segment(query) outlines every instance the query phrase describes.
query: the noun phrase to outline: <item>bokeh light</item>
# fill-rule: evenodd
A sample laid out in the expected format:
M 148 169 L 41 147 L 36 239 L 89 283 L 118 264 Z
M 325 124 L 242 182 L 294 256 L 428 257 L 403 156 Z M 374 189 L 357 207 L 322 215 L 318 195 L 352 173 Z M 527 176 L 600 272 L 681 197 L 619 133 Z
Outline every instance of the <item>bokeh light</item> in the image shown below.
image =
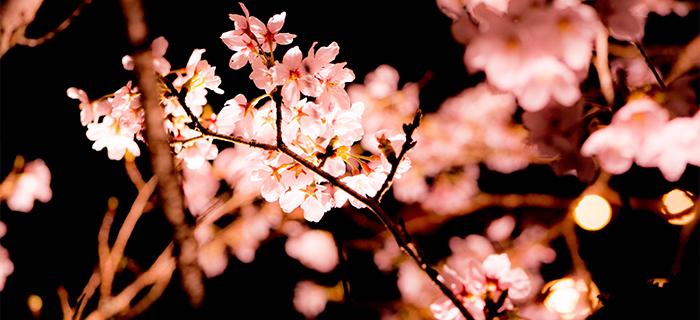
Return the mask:
M 685 192 L 679 189 L 674 189 L 662 197 L 663 206 L 662 211 L 667 215 L 677 215 L 692 208 L 694 203 L 689 192 Z M 669 223 L 676 225 L 683 225 L 688 223 L 694 219 L 696 214 L 695 209 L 686 214 L 668 220 Z
M 575 280 L 571 278 L 564 278 L 550 282 L 543 287 L 542 292 L 547 294 L 543 305 L 550 311 L 559 314 L 561 318 L 565 320 L 583 318 L 592 312 L 598 305 L 598 297 L 599 292 L 597 287 L 592 281 L 590 284 L 590 291 L 585 281 L 581 279 Z
M 27 305 L 29 308 L 32 314 L 35 318 L 39 318 L 41 314 L 41 310 L 43 306 L 43 302 L 41 298 L 37 295 L 31 294 L 27 299 Z
M 574 211 L 574 218 L 577 224 L 582 228 L 589 231 L 596 231 L 601 229 L 607 225 L 611 219 L 612 211 L 611 207 L 607 200 L 598 195 L 587 195 L 580 201 Z

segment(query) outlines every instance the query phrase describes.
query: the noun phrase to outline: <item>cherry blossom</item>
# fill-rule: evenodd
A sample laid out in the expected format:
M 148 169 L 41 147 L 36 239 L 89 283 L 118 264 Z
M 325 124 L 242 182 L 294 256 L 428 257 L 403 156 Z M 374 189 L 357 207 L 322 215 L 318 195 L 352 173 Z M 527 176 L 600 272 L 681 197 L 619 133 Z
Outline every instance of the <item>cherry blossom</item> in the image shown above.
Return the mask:
M 52 199 L 52 191 L 50 187 L 51 177 L 51 173 L 42 159 L 36 159 L 25 164 L 22 171 L 16 179 L 10 193 L 5 200 L 7 205 L 10 210 L 22 212 L 28 212 L 32 210 L 34 205 L 35 200 L 45 203 Z
M 645 139 L 655 133 L 668 121 L 669 115 L 667 110 L 662 108 L 655 101 L 648 97 L 643 97 L 629 102 L 614 115 L 610 125 L 593 133 L 586 141 L 581 148 L 581 154 L 585 156 L 597 155 L 599 163 L 604 170 L 614 174 L 620 174 L 629 170 Z
M 300 92 L 308 96 L 316 97 L 320 94 L 322 89 L 319 80 L 314 77 L 302 68 L 302 53 L 297 45 L 285 53 L 281 64 L 276 64 L 271 70 L 273 78 L 274 84 L 282 87 L 282 94 L 283 100 L 286 105 L 295 105 L 300 99 Z
M 313 319 L 325 310 L 328 299 L 328 295 L 324 287 L 321 286 L 310 280 L 304 280 L 297 283 L 294 289 L 294 296 L 293 300 L 294 308 L 308 319 Z
M 151 49 L 151 54 L 153 58 L 153 66 L 156 72 L 161 75 L 165 75 L 169 73 L 171 69 L 171 64 L 163 57 L 168 47 L 168 41 L 162 36 L 153 40 L 153 41 L 150 47 Z M 129 70 L 134 70 L 134 59 L 129 55 L 127 55 L 122 58 L 122 62 L 124 69 Z
M 678 181 L 685 170 L 687 164 L 700 166 L 700 128 L 700 112 L 693 117 L 677 117 L 663 125 L 656 133 L 647 137 L 641 145 L 636 159 L 636 163 L 644 167 L 658 167 L 664 176 L 668 181 Z
M 299 234 L 291 236 L 287 241 L 285 245 L 285 250 L 289 256 L 298 260 L 305 266 L 320 272 L 325 273 L 331 272 L 339 264 L 338 250 L 332 235 L 329 232 L 321 230 L 304 230 Z
M 441 279 L 457 296 L 475 319 L 485 319 L 484 308 L 486 306 L 485 299 L 498 300 L 503 291 L 508 290 L 508 297 L 502 308 L 512 309 L 513 305 L 508 298 L 517 299 L 523 298 L 531 291 L 531 285 L 528 276 L 522 268 L 511 269 L 511 262 L 506 254 L 491 254 L 481 263 L 472 260 L 464 277 L 445 265 L 441 274 Z M 440 298 L 429 307 L 437 319 L 462 319 L 462 315 L 450 300 L 446 298 Z
M 110 116 L 105 116 L 102 122 L 98 123 L 91 123 L 87 125 L 87 129 L 86 135 L 89 140 L 95 141 L 92 148 L 99 151 L 107 147 L 108 153 L 108 157 L 113 160 L 121 160 L 127 151 L 136 156 L 140 156 L 140 148 L 134 140 L 134 133 L 128 130 L 122 130 L 121 126 L 116 119 Z
M 14 271 L 14 265 L 10 259 L 8 250 L 1 246 L 0 247 L 0 292 L 4 289 L 7 277 Z M 4 223 L 0 221 L 0 237 L 3 237 L 6 233 L 7 227 Z
M 81 111 L 80 116 L 82 125 L 85 126 L 90 123 L 94 123 L 98 121 L 100 117 L 109 114 L 112 108 L 112 103 L 107 99 L 99 99 L 95 101 L 90 101 L 86 93 L 82 90 L 72 87 L 67 90 L 67 95 L 71 98 L 80 100 L 80 107 Z
M 257 37 L 257 41 L 261 44 L 265 52 L 271 52 L 275 50 L 277 44 L 285 45 L 290 44 L 296 35 L 288 33 L 281 33 L 279 32 L 285 22 L 286 14 L 287 13 L 283 12 L 281 14 L 277 14 L 269 19 L 267 25 L 265 25 L 258 19 L 253 17 L 249 20 L 251 32 Z

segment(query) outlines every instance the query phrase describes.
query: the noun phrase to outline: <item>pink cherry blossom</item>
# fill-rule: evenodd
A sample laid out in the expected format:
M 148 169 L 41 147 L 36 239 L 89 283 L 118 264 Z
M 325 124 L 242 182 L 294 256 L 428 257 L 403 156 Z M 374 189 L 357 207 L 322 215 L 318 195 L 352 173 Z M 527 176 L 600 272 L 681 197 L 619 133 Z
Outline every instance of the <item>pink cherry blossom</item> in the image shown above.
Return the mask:
M 163 57 L 167 49 L 168 45 L 168 41 L 162 36 L 155 39 L 150 46 L 151 50 L 151 54 L 153 58 L 153 66 L 156 72 L 161 75 L 165 75 L 170 72 L 171 66 L 169 62 Z M 124 69 L 129 70 L 134 70 L 134 59 L 129 55 L 127 55 L 122 58 L 122 62 Z
M 304 280 L 297 283 L 294 289 L 294 294 L 293 303 L 295 310 L 303 314 L 308 319 L 314 319 L 325 310 L 328 299 L 328 294 L 325 288 L 309 280 Z
M 535 59 L 522 69 L 521 79 L 514 89 L 515 94 L 521 107 L 527 111 L 534 112 L 542 109 L 549 103 L 551 99 L 555 100 L 564 106 L 572 106 L 579 100 L 581 96 L 578 79 L 575 73 L 565 65 L 554 57 L 547 56 L 541 58 Z
M 663 125 L 656 133 L 647 137 L 642 144 L 637 155 L 636 163 L 644 167 L 658 167 L 664 176 L 668 181 L 675 181 L 679 180 L 685 169 L 688 164 L 700 166 L 700 112 L 693 117 L 677 117 Z
M 328 46 L 321 47 L 318 51 L 315 51 L 314 47 L 318 43 L 314 42 L 308 52 L 307 57 L 303 62 L 305 68 L 309 74 L 316 76 L 318 72 L 322 71 L 325 68 L 329 67 L 339 52 L 339 47 L 337 43 L 333 42 Z
M 328 273 L 334 270 L 339 263 L 339 259 L 337 247 L 332 235 L 328 232 L 323 230 L 306 230 L 298 234 L 294 235 L 289 238 L 285 244 L 285 250 L 289 256 L 300 261 L 304 266 L 322 273 Z
M 283 58 L 283 62 L 275 65 L 271 70 L 275 85 L 282 85 L 282 94 L 283 100 L 286 105 L 295 105 L 300 99 L 300 92 L 308 96 L 317 97 L 322 91 L 319 80 L 314 77 L 302 68 L 302 54 L 298 46 L 296 46 L 287 51 Z
M 270 93 L 276 86 L 274 83 L 273 76 L 271 70 L 259 59 L 254 59 L 251 63 L 252 71 L 249 77 L 255 84 L 259 89 L 265 90 L 266 93 Z
M 397 274 L 397 286 L 401 294 L 402 301 L 424 308 L 429 307 L 432 301 L 441 296 L 441 293 L 432 281 L 428 275 L 423 272 L 417 264 L 409 260 L 404 260 L 399 266 Z
M 599 163 L 604 170 L 613 174 L 620 174 L 626 172 L 631 166 L 640 149 L 644 139 L 656 133 L 669 119 L 668 111 L 662 108 L 655 101 L 648 97 L 643 97 L 629 102 L 614 115 L 610 125 L 591 134 L 581 148 L 581 154 L 585 156 L 597 155 Z
M 247 34 L 235 35 L 236 31 L 229 31 L 222 34 L 221 37 L 222 41 L 232 50 L 237 51 L 231 58 L 229 62 L 230 68 L 237 70 L 243 67 L 249 62 L 252 64 L 254 60 L 260 60 L 257 45 Z
M 342 178 L 341 181 L 361 195 L 372 197 L 375 195 L 386 179 L 386 174 L 378 172 L 374 172 L 367 174 L 358 174 Z M 335 207 L 341 207 L 349 200 L 352 205 L 357 208 L 363 208 L 366 206 L 339 188 L 335 194 Z
M 219 180 L 215 175 L 212 166 L 208 161 L 204 161 L 200 167 L 196 169 L 190 169 L 189 166 L 183 169 L 183 179 L 182 186 L 186 205 L 190 212 L 195 217 L 203 213 L 212 206 L 219 189 Z
M 1 246 L 0 247 L 0 292 L 4 289 L 7 277 L 14 271 L 14 265 L 10 259 L 8 250 Z M 0 237 L 4 236 L 7 230 L 6 225 L 0 221 Z
M 67 96 L 73 99 L 77 99 L 81 102 L 79 106 L 81 110 L 80 114 L 81 124 L 85 126 L 90 123 L 98 122 L 100 117 L 111 113 L 112 103 L 107 99 L 101 99 L 94 101 L 90 101 L 86 93 L 82 90 L 72 87 L 67 90 Z
M 489 226 L 486 230 L 486 236 L 491 240 L 496 242 L 505 240 L 505 239 L 509 238 L 514 229 L 516 222 L 515 218 L 511 215 L 506 215 L 502 217 L 491 222 Z
M 25 164 L 24 168 L 17 178 L 11 191 L 6 199 L 6 204 L 10 210 L 22 212 L 27 212 L 32 211 L 35 199 L 46 204 L 52 197 L 52 191 L 50 187 L 51 177 L 51 173 L 42 159 L 36 159 Z
M 95 142 L 92 147 L 99 152 L 106 147 L 108 151 L 108 157 L 113 160 L 121 160 L 127 151 L 136 156 L 140 156 L 140 150 L 134 139 L 134 133 L 127 130 L 121 130 L 121 126 L 116 119 L 110 116 L 105 116 L 102 122 L 98 123 L 91 123 L 87 125 L 87 129 L 86 135 L 88 139 Z
M 258 41 L 262 46 L 265 52 L 271 52 L 275 50 L 277 44 L 285 45 L 290 44 L 296 35 L 288 33 L 281 33 L 279 32 L 285 21 L 286 13 L 282 12 L 281 14 L 277 14 L 269 19 L 267 25 L 264 25 L 261 21 L 256 18 L 251 18 L 249 22 L 251 31 L 256 36 Z
M 350 99 L 344 88 L 346 82 L 350 82 L 354 80 L 355 76 L 351 69 L 344 68 L 346 63 L 338 63 L 319 72 L 321 76 L 322 92 L 318 98 L 320 106 L 323 110 L 332 110 L 335 108 L 348 109 L 350 106 Z
M 217 116 L 217 132 L 223 134 L 229 135 L 233 133 L 237 123 L 244 117 L 249 105 L 245 96 L 241 94 L 238 94 L 232 99 L 226 102 L 224 107 Z
M 198 169 L 203 165 L 206 160 L 211 160 L 215 159 L 218 153 L 218 149 L 216 145 L 214 145 L 210 139 L 199 139 L 194 141 L 186 143 L 182 145 L 176 146 L 175 150 L 176 154 L 176 158 L 184 160 L 187 165 L 187 168 L 194 170 Z

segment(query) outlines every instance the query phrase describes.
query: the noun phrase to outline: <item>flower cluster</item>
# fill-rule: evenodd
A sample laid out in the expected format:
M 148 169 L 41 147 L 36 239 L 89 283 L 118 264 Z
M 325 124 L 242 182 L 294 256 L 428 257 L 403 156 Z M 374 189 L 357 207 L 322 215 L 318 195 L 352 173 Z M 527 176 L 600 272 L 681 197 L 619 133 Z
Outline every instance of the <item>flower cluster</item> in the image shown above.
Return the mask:
M 573 105 L 582 96 L 578 84 L 587 77 L 597 27 L 602 26 L 595 11 L 592 7 L 573 1 L 555 1 L 548 3 L 544 1 L 514 0 L 510 1 L 466 1 L 466 6 L 462 7 L 452 1 L 437 1 L 441 9 L 461 25 L 468 24 L 454 29 L 455 37 L 469 43 L 463 60 L 470 71 L 485 71 L 489 84 L 501 90 L 514 93 L 523 109 L 530 111 L 536 111 L 544 108 L 551 100 L 567 107 Z
M 35 200 L 45 203 L 51 200 L 53 193 L 50 187 L 51 177 L 51 173 L 45 163 L 42 159 L 36 159 L 25 164 L 23 157 L 18 156 L 15 161 L 13 170 L 0 185 L 0 199 L 5 201 L 10 210 L 21 212 L 28 212 L 33 209 Z
M 80 100 L 81 116 L 81 123 L 88 127 L 87 138 L 95 142 L 92 148 L 99 151 L 107 147 L 109 159 L 121 160 L 127 151 L 134 156 L 140 156 L 141 150 L 134 139 L 143 141 L 142 133 L 144 128 L 145 115 L 141 101 L 141 91 L 130 82 L 115 92 L 95 100 L 90 100 L 85 92 L 76 88 L 69 88 L 67 92 L 69 97 Z M 198 132 L 187 125 L 190 121 L 188 111 L 201 122 L 214 123 L 216 118 L 214 114 L 203 115 L 203 107 L 207 104 L 206 95 L 208 89 L 220 94 L 224 93 L 219 87 L 221 80 L 218 76 L 214 75 L 215 67 L 211 67 L 206 60 L 201 60 L 204 49 L 195 49 L 185 68 L 172 71 L 170 63 L 163 57 L 168 46 L 168 42 L 162 36 L 153 41 L 151 48 L 154 68 L 162 81 L 169 81 L 163 77 L 172 74 L 178 75 L 171 83 L 178 92 L 162 93 L 161 98 L 165 119 L 164 126 L 174 139 L 186 140 L 200 136 Z M 201 139 L 177 145 L 175 149 L 177 156 L 185 161 L 189 169 L 198 169 L 204 161 L 214 159 L 218 151 L 211 140 Z M 182 106 L 175 95 L 182 90 L 186 90 L 187 111 Z M 125 56 L 122 60 L 125 70 L 133 70 L 134 66 L 133 57 Z
M 351 153 L 352 145 L 363 138 L 364 132 L 361 120 L 364 110 L 363 103 L 351 103 L 345 85 L 356 77 L 345 63 L 334 62 L 339 50 L 337 42 L 317 49 L 314 42 L 305 57 L 298 46 L 287 50 L 281 62 L 274 59 L 276 45 L 289 45 L 296 35 L 280 32 L 286 17 L 285 13 L 274 15 L 266 24 L 253 17 L 242 3 L 243 15 L 230 14 L 236 28 L 222 34 L 221 39 L 234 53 L 228 65 L 233 69 L 240 69 L 249 63 L 252 69 L 250 78 L 265 94 L 250 100 L 241 93 L 229 100 L 217 115 L 206 106 L 208 89 L 222 95 L 221 80 L 206 60 L 202 60 L 203 49 L 194 50 L 185 68 L 171 71 L 169 62 L 163 58 L 168 44 L 162 36 L 152 42 L 153 65 L 162 88 L 160 104 L 163 108 L 165 130 L 170 134 L 174 153 L 186 163 L 188 169 L 197 170 L 208 160 L 216 159 L 219 149 L 212 143 L 215 138 L 226 140 L 233 137 L 270 146 L 247 155 L 246 163 L 251 181 L 261 181 L 261 196 L 270 202 L 277 201 L 287 214 L 299 206 L 303 209 L 307 220 L 317 221 L 333 207 L 339 207 L 348 202 L 359 208 L 365 206 L 343 190 L 330 187 L 325 179 L 307 168 L 309 163 L 343 182 L 363 196 L 375 196 L 393 167 L 385 151 L 400 152 L 404 135 L 379 132 L 375 136 L 383 150 L 380 154 L 368 157 Z M 120 160 L 128 152 L 137 157 L 141 152 L 134 139 L 143 140 L 144 116 L 139 89 L 129 83 L 113 94 L 91 101 L 82 90 L 70 88 L 67 95 L 80 101 L 82 123 L 88 127 L 87 135 L 96 150 L 107 148 L 110 159 Z M 186 197 L 194 215 L 204 210 L 193 205 L 194 201 L 206 206 L 206 196 L 194 183 L 187 183 L 197 175 L 191 170 L 185 176 Z M 410 160 L 404 157 L 396 173 L 397 178 L 410 167 Z M 132 70 L 135 64 L 129 55 L 122 60 L 125 69 Z M 281 95 L 281 101 L 274 100 L 275 95 Z M 172 80 L 166 78 L 173 74 L 178 76 Z M 259 106 L 265 98 L 271 99 Z
M 678 181 L 685 170 L 687 164 L 700 166 L 700 112 L 693 117 L 679 117 L 669 120 L 669 112 L 648 96 L 643 96 L 638 98 L 631 100 L 614 115 L 610 125 L 593 133 L 582 146 L 581 153 L 587 156 L 597 155 L 600 164 L 603 169 L 614 174 L 620 174 L 628 171 L 634 162 L 643 167 L 658 167 L 668 181 Z
M 440 277 L 446 283 L 463 303 L 466 308 L 475 319 L 480 320 L 487 319 L 484 310 L 488 301 L 494 302 L 501 299 L 501 294 L 507 291 L 507 297 L 498 312 L 514 307 L 508 298 L 521 299 L 527 296 L 531 289 L 530 279 L 522 268 L 511 269 L 511 262 L 506 254 L 494 255 L 490 255 L 480 264 L 472 260 L 464 277 L 445 265 Z M 462 315 L 452 302 L 446 298 L 441 298 L 429 306 L 437 320 L 461 319 Z

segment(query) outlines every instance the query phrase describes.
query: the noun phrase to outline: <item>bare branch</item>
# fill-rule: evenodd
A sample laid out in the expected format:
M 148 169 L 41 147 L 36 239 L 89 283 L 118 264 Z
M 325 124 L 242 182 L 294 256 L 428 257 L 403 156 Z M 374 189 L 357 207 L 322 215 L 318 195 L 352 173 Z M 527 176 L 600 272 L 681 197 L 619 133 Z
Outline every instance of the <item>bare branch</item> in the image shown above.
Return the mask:
M 24 34 L 19 35 L 17 40 L 17 44 L 32 47 L 39 45 L 53 38 L 60 32 L 66 29 L 70 25 L 74 18 L 78 17 L 86 5 L 90 4 L 93 0 L 84 0 L 73 12 L 70 16 L 63 21 L 58 27 L 45 35 L 41 37 L 33 39 L 31 38 L 26 38 Z
M 24 34 L 27 27 L 34 19 L 38 10 L 43 2 L 43 0 L 6 0 L 0 7 L 0 58 L 11 48 L 15 45 L 20 37 L 24 37 Z

